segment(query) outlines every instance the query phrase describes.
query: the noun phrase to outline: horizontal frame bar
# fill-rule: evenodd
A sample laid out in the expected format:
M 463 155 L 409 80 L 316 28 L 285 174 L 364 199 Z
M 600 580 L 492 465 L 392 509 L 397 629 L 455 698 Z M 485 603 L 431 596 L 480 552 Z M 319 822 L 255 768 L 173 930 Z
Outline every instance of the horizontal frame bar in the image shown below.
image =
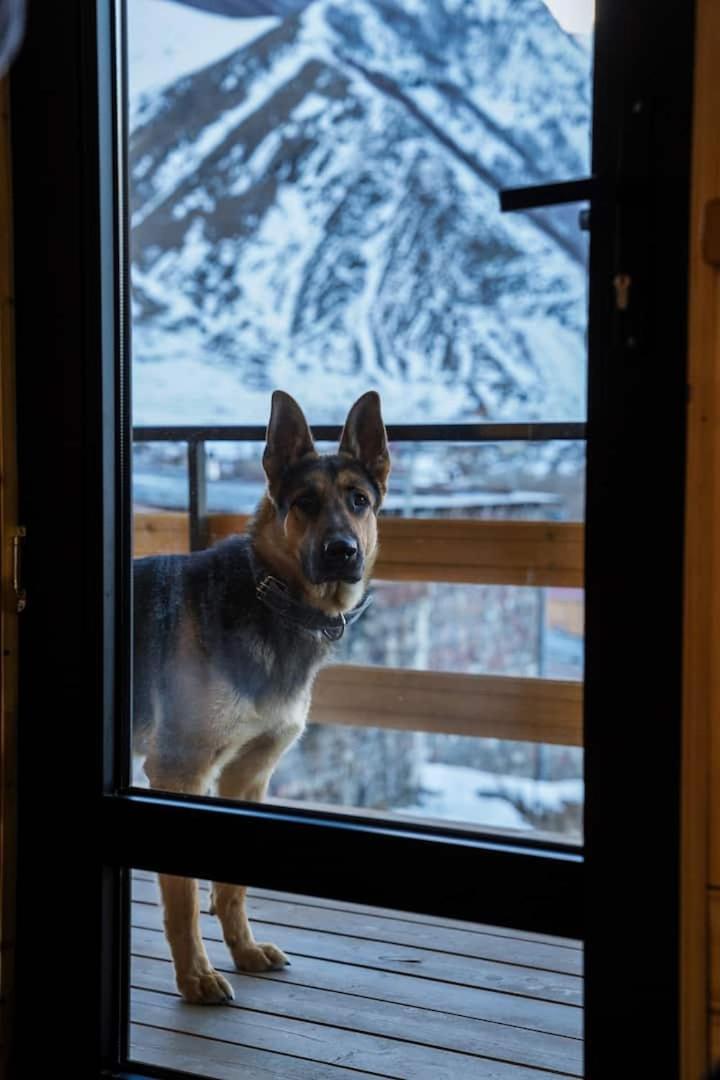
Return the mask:
M 577 850 L 560 845 L 506 841 L 429 826 L 410 828 L 404 823 L 383 825 L 347 815 L 331 815 L 241 804 L 221 800 L 134 793 L 102 797 L 99 818 L 105 859 L 123 866 L 255 886 L 425 914 L 477 921 L 505 927 L 518 927 L 545 934 L 581 938 L 583 934 L 582 890 L 583 858 Z
M 587 425 L 583 422 L 529 422 L 525 423 L 501 423 L 393 424 L 385 425 L 389 442 L 490 442 L 585 441 Z M 133 442 L 265 441 L 267 432 L 266 425 L 227 425 L 215 426 L 169 425 L 164 426 L 140 425 L 133 428 Z M 319 441 L 339 441 L 343 425 L 312 425 L 313 436 Z
M 583 178 L 575 180 L 548 184 L 505 189 L 499 192 L 501 212 L 509 212 L 543 208 L 568 203 L 591 200 L 595 183 L 592 178 Z

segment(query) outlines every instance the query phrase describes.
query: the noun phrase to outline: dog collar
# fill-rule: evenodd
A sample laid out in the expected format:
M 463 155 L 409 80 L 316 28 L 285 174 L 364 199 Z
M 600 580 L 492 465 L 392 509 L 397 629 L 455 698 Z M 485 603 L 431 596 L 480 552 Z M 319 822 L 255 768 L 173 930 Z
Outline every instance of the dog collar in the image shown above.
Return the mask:
M 321 633 L 327 640 L 335 642 L 342 638 L 346 627 L 355 623 L 371 604 L 372 596 L 368 592 L 358 605 L 346 613 L 335 616 L 328 615 L 311 606 L 293 599 L 285 582 L 269 573 L 263 573 L 256 581 L 256 597 L 267 607 L 286 621 L 307 631 Z

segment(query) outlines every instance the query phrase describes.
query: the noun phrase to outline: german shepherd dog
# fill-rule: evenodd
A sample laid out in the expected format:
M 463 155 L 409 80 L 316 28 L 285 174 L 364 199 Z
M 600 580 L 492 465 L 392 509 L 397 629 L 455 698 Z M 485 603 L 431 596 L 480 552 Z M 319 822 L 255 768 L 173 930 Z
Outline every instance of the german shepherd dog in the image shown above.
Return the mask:
M 152 788 L 191 794 L 208 794 L 253 801 L 263 799 L 275 764 L 304 729 L 314 677 L 343 631 L 367 606 L 367 587 L 377 551 L 377 514 L 386 491 L 390 461 L 378 394 L 372 391 L 359 398 L 348 413 L 337 454 L 319 456 L 301 408 L 286 392 L 274 391 L 263 461 L 268 486 L 246 535 L 232 537 L 203 552 L 136 559 L 134 566 L 134 752 L 145 757 L 144 769 Z M 230 983 L 211 967 L 200 935 L 198 882 L 160 874 L 165 930 L 174 962 L 178 990 L 189 1003 L 222 1003 L 234 997 Z M 256 972 L 279 968 L 289 962 L 278 946 L 255 942 L 245 911 L 246 887 L 214 882 L 211 905 L 238 970 Z

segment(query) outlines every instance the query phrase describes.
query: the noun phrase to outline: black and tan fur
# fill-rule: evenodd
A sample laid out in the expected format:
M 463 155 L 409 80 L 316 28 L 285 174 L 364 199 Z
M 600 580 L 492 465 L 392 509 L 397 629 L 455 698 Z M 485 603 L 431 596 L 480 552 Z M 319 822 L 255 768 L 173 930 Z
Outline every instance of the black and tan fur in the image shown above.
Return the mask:
M 377 550 L 377 514 L 386 490 L 389 457 L 378 395 L 372 391 L 359 398 L 348 414 L 337 454 L 318 456 L 302 411 L 289 394 L 274 392 L 263 463 L 269 485 L 246 535 L 233 537 L 208 550 L 187 555 L 149 557 L 135 561 L 134 750 L 145 757 L 144 768 L 152 787 L 177 793 L 218 795 L 246 800 L 262 800 L 276 762 L 304 730 L 313 680 L 332 646 L 320 631 L 298 628 L 261 603 L 256 596 L 258 566 L 283 581 L 294 599 L 332 616 L 354 609 L 365 593 Z M 179 991 L 189 1002 L 221 1003 L 234 997 L 228 981 L 211 967 L 200 935 L 198 888 L 195 880 L 160 875 L 166 933 L 173 957 Z M 288 961 L 276 945 L 255 942 L 245 911 L 245 887 L 215 883 L 212 903 L 237 968 L 255 972 L 281 967 Z

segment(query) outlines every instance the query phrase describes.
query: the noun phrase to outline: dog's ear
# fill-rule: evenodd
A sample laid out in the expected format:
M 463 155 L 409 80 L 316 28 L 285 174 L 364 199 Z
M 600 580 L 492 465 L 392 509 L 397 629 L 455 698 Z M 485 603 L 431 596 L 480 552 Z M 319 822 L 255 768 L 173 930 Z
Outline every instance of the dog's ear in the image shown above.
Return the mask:
M 283 391 L 275 390 L 272 396 L 271 416 L 268 424 L 266 445 L 263 456 L 263 464 L 271 493 L 275 492 L 285 470 L 310 454 L 317 456 L 310 430 L 301 408 L 291 396 Z
M 359 460 L 379 488 L 382 498 L 386 493 L 388 476 L 390 469 L 390 458 L 384 424 L 382 420 L 380 398 L 377 392 L 369 391 L 360 397 L 349 411 L 342 434 L 339 448 L 340 452 L 348 454 Z

